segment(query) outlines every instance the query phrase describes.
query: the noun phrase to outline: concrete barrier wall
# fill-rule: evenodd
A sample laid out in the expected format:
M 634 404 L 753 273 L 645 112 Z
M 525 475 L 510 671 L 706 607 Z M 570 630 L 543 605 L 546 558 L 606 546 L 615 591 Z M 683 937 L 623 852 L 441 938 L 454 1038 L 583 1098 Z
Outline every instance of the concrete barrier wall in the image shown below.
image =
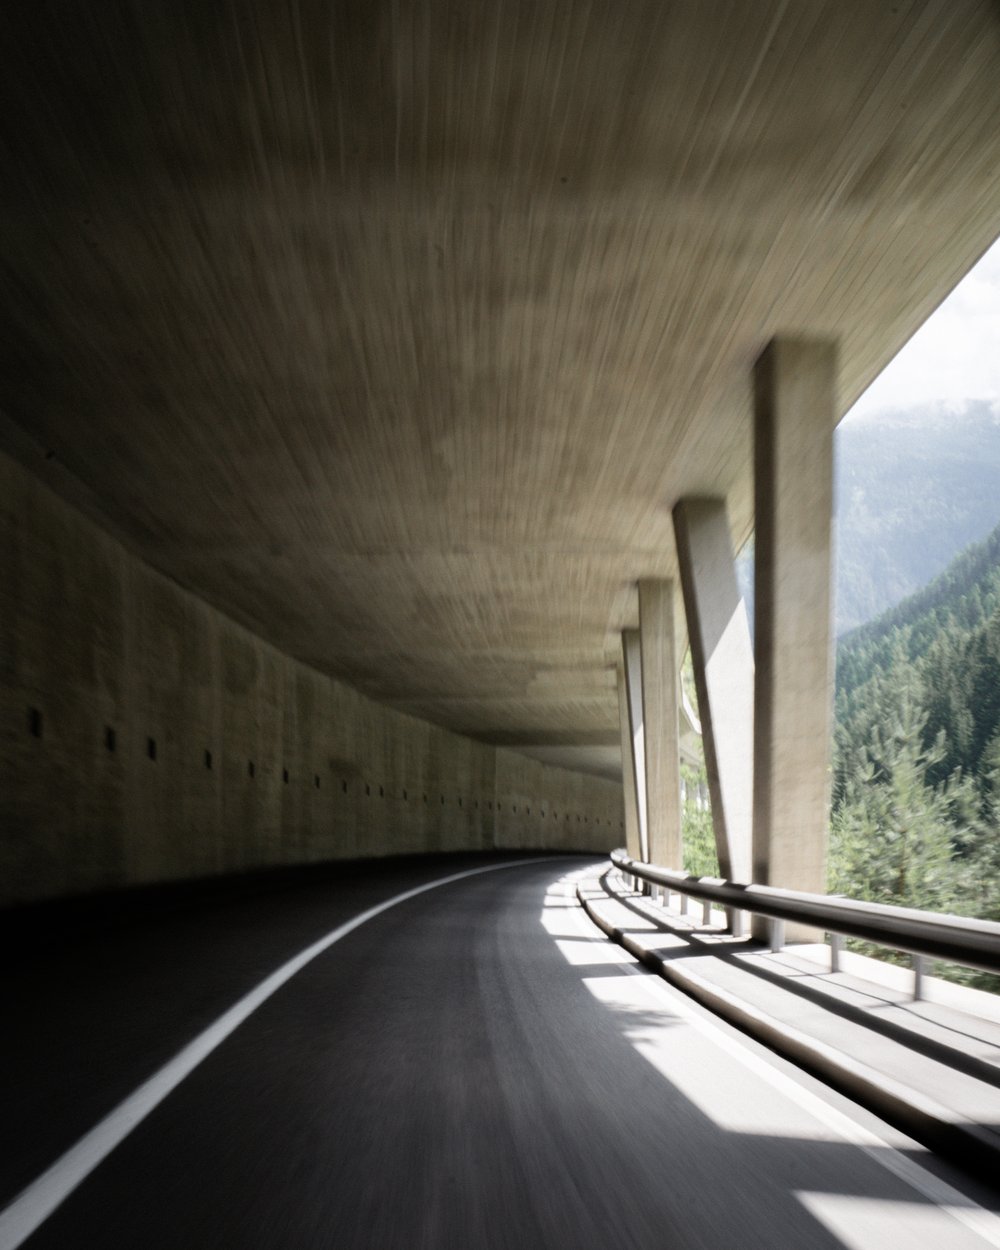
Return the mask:
M 508 750 L 496 750 L 496 784 L 497 806 L 495 829 L 496 846 L 500 848 L 524 848 L 575 847 L 605 851 L 624 844 L 623 792 L 621 784 L 613 785 L 588 775 L 550 767 Z M 594 790 L 595 781 L 599 787 L 608 787 L 611 793 Z
M 0 455 L 0 904 L 138 883 L 187 878 L 273 865 L 431 850 L 545 848 L 603 851 L 622 842 L 622 789 L 612 782 L 547 766 L 451 733 L 368 700 L 346 685 L 293 660 L 143 563 L 7 456 Z

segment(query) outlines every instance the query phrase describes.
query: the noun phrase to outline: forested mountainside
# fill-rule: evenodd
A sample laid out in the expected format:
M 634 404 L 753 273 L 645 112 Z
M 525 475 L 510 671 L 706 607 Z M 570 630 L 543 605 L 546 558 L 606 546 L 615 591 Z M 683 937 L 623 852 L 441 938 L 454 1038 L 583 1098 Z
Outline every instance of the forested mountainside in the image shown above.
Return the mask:
M 938 402 L 904 412 L 887 412 L 842 423 L 836 434 L 836 489 L 835 510 L 837 530 L 836 627 L 838 635 L 873 618 L 925 584 L 958 553 L 990 532 L 1000 519 L 1000 403 L 969 400 L 959 407 Z
M 1000 526 L 987 539 L 962 553 L 929 585 L 871 623 L 841 638 L 837 653 L 830 889 L 857 897 L 1000 920 Z
M 837 647 L 836 690 L 836 724 L 850 733 L 852 741 L 877 718 L 876 695 L 884 694 L 887 677 L 909 685 L 919 680 L 922 705 L 928 716 L 924 737 L 928 748 L 942 732 L 944 756 L 931 775 L 938 781 L 958 769 L 975 774 L 1000 725 L 1000 525 L 985 540 L 968 548 L 926 587 L 870 623 L 842 637 Z

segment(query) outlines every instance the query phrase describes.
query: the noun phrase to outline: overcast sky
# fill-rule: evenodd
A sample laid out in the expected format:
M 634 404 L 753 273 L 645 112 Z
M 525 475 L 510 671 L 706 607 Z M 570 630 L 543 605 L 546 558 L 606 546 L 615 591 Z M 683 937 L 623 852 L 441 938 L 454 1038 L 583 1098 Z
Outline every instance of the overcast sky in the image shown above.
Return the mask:
M 1000 399 L 1000 244 L 999 240 L 900 352 L 853 407 L 845 419 L 867 415 L 880 410 L 927 403 L 935 400 Z

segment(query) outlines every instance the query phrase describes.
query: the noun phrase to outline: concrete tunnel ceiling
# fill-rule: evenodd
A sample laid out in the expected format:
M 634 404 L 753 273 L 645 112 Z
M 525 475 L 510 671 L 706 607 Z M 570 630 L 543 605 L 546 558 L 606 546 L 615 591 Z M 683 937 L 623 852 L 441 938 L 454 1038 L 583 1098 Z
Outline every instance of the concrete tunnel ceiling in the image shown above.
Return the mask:
M 636 578 L 676 575 L 671 508 L 683 494 L 727 495 L 737 541 L 752 528 L 750 368 L 776 331 L 839 337 L 841 411 L 847 407 L 1000 232 L 1000 9 L 995 3 L 818 2 L 563 3 L 555 0 L 216 4 L 148 0 L 136 5 L 5 6 L 0 91 L 4 160 L 0 402 L 3 446 L 161 570 L 296 657 L 389 704 L 453 729 L 571 766 L 615 773 L 619 767 L 615 670 L 621 628 L 637 623 Z

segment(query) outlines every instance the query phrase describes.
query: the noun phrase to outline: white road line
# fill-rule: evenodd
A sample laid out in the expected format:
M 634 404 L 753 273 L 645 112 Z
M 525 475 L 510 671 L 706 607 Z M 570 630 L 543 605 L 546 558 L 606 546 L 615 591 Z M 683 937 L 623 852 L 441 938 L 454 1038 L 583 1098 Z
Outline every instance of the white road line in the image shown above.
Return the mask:
M 312 960 L 362 925 L 386 911 L 418 895 L 462 879 L 493 871 L 555 860 L 562 856 L 545 856 L 478 867 L 453 874 L 407 890 L 355 916 L 293 957 L 237 1002 L 115 1108 L 0 1212 L 0 1250 L 16 1250 L 88 1176 L 173 1090 L 253 1012 Z
M 872 1130 L 864 1127 L 752 1051 L 748 1046 L 688 1003 L 680 990 L 669 986 L 660 977 L 651 977 L 630 954 L 619 947 L 624 958 L 621 966 L 627 973 L 640 977 L 648 997 L 662 1009 L 666 999 L 670 1010 L 684 1017 L 695 1029 L 744 1066 L 848 1142 L 860 1148 L 875 1162 L 974 1232 L 988 1244 L 1000 1249 L 1000 1218 L 918 1164 Z M 583 933 L 601 932 L 580 907 L 577 913 Z

